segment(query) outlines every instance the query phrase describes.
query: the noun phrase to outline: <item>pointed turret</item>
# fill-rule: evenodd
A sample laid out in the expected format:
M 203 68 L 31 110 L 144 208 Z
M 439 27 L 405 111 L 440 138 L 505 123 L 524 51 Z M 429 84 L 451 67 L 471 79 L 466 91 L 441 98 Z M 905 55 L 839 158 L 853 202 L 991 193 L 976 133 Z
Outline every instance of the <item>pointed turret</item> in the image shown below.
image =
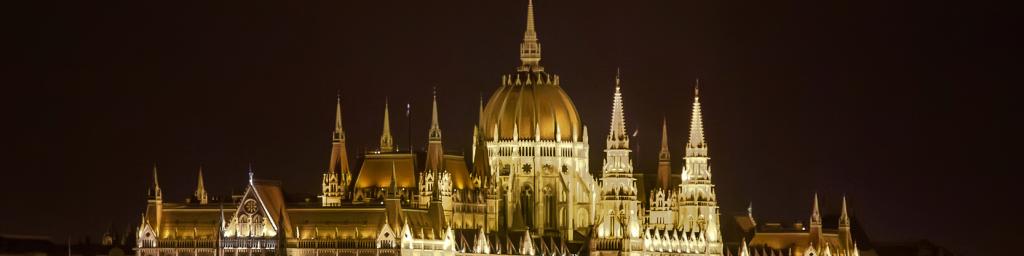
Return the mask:
M 809 231 L 810 241 L 811 244 L 820 246 L 823 245 L 822 224 L 821 216 L 819 208 L 818 196 L 815 192 L 813 207 L 810 222 L 810 227 Z
M 334 119 L 334 131 L 331 141 L 331 162 L 328 166 L 328 170 L 324 174 L 324 178 L 321 184 L 321 206 L 336 206 L 341 205 L 341 199 L 345 193 L 345 187 L 347 187 L 352 175 L 348 168 L 348 151 L 345 145 L 345 131 L 341 124 L 341 92 L 338 95 L 338 101 L 335 106 Z
M 431 124 L 428 137 L 429 138 L 428 143 L 427 154 L 425 166 L 427 171 L 438 171 L 443 169 L 443 151 L 441 131 L 439 127 L 436 88 L 433 95 L 432 112 Z
M 397 182 L 397 177 L 396 170 L 394 162 L 392 162 L 392 172 L 388 189 L 388 198 L 395 198 L 400 196 L 398 187 Z
M 688 141 L 685 147 L 685 154 L 684 158 L 685 162 L 684 170 L 681 177 L 684 182 L 691 180 L 709 180 L 711 173 L 708 165 L 709 159 L 707 143 L 705 143 L 702 116 L 702 112 L 699 95 L 699 80 L 697 80 L 694 90 L 694 99 L 692 109 L 689 136 Z
M 694 220 L 682 223 L 680 232 L 695 234 L 689 240 L 698 239 L 709 242 L 705 250 L 720 251 L 723 245 L 720 233 L 719 213 L 714 185 L 711 181 L 711 171 L 707 149 L 704 137 L 701 108 L 699 97 L 699 87 L 695 86 L 693 106 L 688 140 L 685 147 L 684 164 L 681 175 L 681 184 L 675 196 L 683 200 L 677 201 L 679 208 L 677 220 Z
M 341 204 L 341 199 L 345 193 L 345 189 L 351 180 L 352 176 L 350 172 L 347 156 L 347 150 L 342 123 L 342 117 L 340 97 L 340 92 L 337 99 L 334 131 L 332 137 L 332 148 L 328 170 L 323 174 L 322 183 L 322 193 L 320 196 L 322 200 L 322 206 L 337 206 Z
M 609 149 L 629 149 L 629 138 L 626 132 L 622 97 L 621 90 L 621 74 L 617 71 L 615 82 L 615 92 L 613 96 L 613 100 L 611 124 L 609 136 L 608 136 L 606 148 Z
M 392 161 L 390 183 L 386 193 L 386 197 L 384 201 L 386 218 L 385 221 L 390 223 L 392 230 L 398 230 L 402 222 L 400 218 L 402 214 L 401 200 L 402 196 L 397 183 L 397 177 L 395 164 Z
M 158 178 L 158 169 L 156 164 L 155 162 L 152 169 L 153 183 L 149 190 L 148 195 L 151 201 L 152 200 L 162 200 L 162 191 L 159 185 Z
M 818 196 L 816 193 L 814 196 L 813 208 L 812 211 L 811 220 L 810 220 L 812 225 L 816 224 L 821 225 L 822 222 L 819 207 L 819 203 Z
M 161 227 L 163 202 L 162 199 L 162 191 L 159 185 L 158 178 L 158 171 L 156 163 L 154 163 L 152 171 L 153 179 L 153 183 L 148 192 L 147 209 L 143 216 L 147 224 L 153 224 L 152 229 L 156 232 L 160 232 Z
M 541 46 L 538 40 L 534 18 L 534 10 L 533 1 L 529 0 L 528 4 L 527 13 L 526 28 L 523 40 L 520 46 L 520 52 L 521 66 L 517 69 L 520 71 L 543 71 L 543 68 L 538 64 L 541 59 Z
M 671 170 L 671 157 L 668 146 L 667 125 L 667 121 L 663 116 L 662 134 L 661 145 L 661 149 L 659 153 L 658 172 L 658 183 L 660 188 L 664 189 L 668 189 L 670 186 L 669 182 L 671 178 L 669 178 Z
M 204 179 L 202 170 L 202 166 L 199 167 L 197 178 L 198 176 L 197 187 L 194 193 L 194 197 L 198 200 L 199 204 L 208 204 L 208 194 L 205 188 L 204 183 Z
M 707 156 L 707 148 L 705 142 L 702 117 L 701 105 L 699 99 L 699 80 L 697 80 L 697 84 L 694 88 L 694 97 L 691 120 L 690 133 L 688 142 L 686 146 L 686 156 Z
M 342 120 L 341 99 L 339 94 L 337 98 L 334 130 L 332 134 L 332 149 L 331 158 L 328 171 L 335 173 L 340 176 L 340 182 L 344 185 L 351 181 L 351 174 L 347 154 L 346 137 L 343 129 Z M 388 130 L 387 119 L 387 113 L 385 113 L 385 129 Z
M 474 127 L 473 133 L 472 156 L 473 164 L 475 164 L 476 159 L 477 147 L 484 144 L 480 143 L 480 137 L 483 137 L 484 133 L 482 129 L 484 122 L 484 116 L 483 111 L 484 107 L 482 93 L 480 96 L 480 101 L 478 113 L 478 123 Z
M 483 136 L 479 136 L 476 141 L 476 146 L 474 154 L 473 167 L 475 177 L 479 177 L 483 181 L 487 180 L 487 177 L 491 174 L 490 170 L 489 161 L 489 152 L 486 145 L 486 141 Z
M 852 238 L 851 228 L 850 221 L 847 208 L 847 203 L 845 194 L 842 199 L 842 203 L 841 214 L 838 227 L 839 250 L 849 252 L 855 250 L 855 243 Z
M 635 178 L 633 178 L 633 166 L 630 158 L 629 139 L 625 129 L 625 121 L 621 88 L 621 74 L 617 72 L 615 80 L 615 92 L 613 96 L 611 127 L 606 143 L 605 156 L 602 168 L 602 174 L 600 181 L 602 199 L 600 203 L 602 208 L 615 210 L 604 216 L 602 222 L 608 224 L 601 227 L 598 233 L 610 234 L 615 237 L 621 238 L 633 235 L 634 231 L 638 232 L 639 226 L 634 229 L 630 226 L 629 219 L 640 211 L 636 195 Z
M 849 227 L 850 225 L 850 220 L 847 211 L 847 203 L 846 198 L 847 197 L 843 196 L 842 200 L 841 217 L 840 215 L 839 226 L 842 227 Z
M 380 140 L 380 145 L 379 147 L 381 152 L 392 152 L 394 148 L 393 147 L 393 140 L 390 129 L 389 119 L 388 102 L 386 101 L 384 110 L 383 129 L 382 134 Z

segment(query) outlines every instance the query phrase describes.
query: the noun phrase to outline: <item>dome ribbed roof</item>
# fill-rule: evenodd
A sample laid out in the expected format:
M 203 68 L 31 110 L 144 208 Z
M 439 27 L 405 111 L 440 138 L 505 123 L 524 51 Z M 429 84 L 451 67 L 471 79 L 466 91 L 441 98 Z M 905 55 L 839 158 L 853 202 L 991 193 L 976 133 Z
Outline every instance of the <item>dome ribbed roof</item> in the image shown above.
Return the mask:
M 493 140 L 496 136 L 500 139 L 514 139 L 516 126 L 518 129 L 518 139 L 523 140 L 533 140 L 538 132 L 542 140 L 555 140 L 559 129 L 562 141 L 572 141 L 574 133 L 579 137 L 581 133 L 581 123 L 576 109 L 571 99 L 559 86 L 558 76 L 536 71 L 530 71 L 502 76 L 502 84 L 490 98 L 482 114 L 480 122 L 486 140 Z

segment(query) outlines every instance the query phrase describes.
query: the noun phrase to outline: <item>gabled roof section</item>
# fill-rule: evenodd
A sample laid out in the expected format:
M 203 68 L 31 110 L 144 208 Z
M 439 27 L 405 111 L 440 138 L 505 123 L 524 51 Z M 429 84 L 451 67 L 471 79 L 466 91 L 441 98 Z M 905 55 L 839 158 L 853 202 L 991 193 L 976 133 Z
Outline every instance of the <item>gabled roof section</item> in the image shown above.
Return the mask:
M 289 237 L 293 236 L 289 219 L 287 215 L 284 196 L 279 182 L 275 181 L 254 179 L 249 181 L 249 183 L 235 214 L 237 215 L 245 212 L 244 207 L 246 207 L 245 203 L 249 198 L 253 199 L 257 202 L 258 210 L 262 215 L 267 217 L 268 220 L 277 232 L 283 231 Z

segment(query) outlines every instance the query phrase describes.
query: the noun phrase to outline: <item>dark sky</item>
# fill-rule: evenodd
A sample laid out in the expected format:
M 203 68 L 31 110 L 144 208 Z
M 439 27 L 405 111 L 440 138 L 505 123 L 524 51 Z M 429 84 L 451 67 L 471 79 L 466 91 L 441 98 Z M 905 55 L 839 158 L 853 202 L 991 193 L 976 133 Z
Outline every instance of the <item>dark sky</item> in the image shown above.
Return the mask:
M 807 219 L 813 192 L 821 193 L 825 212 L 837 212 L 842 194 L 848 195 L 852 209 L 874 241 L 931 240 L 960 252 L 981 255 L 1008 250 L 1021 239 L 1015 159 L 1020 156 L 1012 91 L 1020 66 L 1013 34 L 1021 34 L 1010 8 L 986 2 L 814 1 L 585 1 L 537 0 L 537 20 L 545 67 L 562 77 L 563 88 L 573 98 L 593 138 L 591 157 L 597 163 L 608 127 L 615 69 L 621 66 L 628 127 L 640 130 L 639 170 L 654 170 L 661 116 L 668 118 L 671 146 L 679 170 L 695 77 L 702 80 L 702 98 L 715 182 L 723 212 L 738 212 L 752 201 L 758 218 L 787 221 Z M 253 161 L 258 177 L 283 180 L 287 192 L 312 193 L 318 190 L 320 174 L 327 164 L 336 90 L 341 89 L 349 151 L 353 154 L 377 143 L 385 97 L 394 101 L 392 126 L 400 146 L 408 146 L 400 104 L 413 103 L 413 146 L 422 147 L 426 139 L 431 88 L 437 86 L 446 148 L 453 150 L 468 149 L 479 95 L 490 96 L 502 76 L 518 64 L 518 46 L 524 27 L 525 1 L 387 1 L 107 1 L 7 3 L 4 12 L 10 65 L 4 72 L 5 165 L 0 184 L 0 233 L 44 235 L 60 241 L 69 236 L 99 235 L 107 226 L 135 224 L 143 207 L 153 161 L 158 162 L 166 199 L 183 200 L 194 188 L 196 168 L 204 164 L 208 189 L 218 195 L 240 190 L 248 163 Z

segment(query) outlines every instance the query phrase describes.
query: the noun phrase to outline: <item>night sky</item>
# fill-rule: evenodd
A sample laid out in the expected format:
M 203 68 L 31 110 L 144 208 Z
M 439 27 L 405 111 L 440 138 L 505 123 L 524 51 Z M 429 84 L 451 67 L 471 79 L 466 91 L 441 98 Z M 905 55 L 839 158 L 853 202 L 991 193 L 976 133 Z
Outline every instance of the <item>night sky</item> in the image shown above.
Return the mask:
M 563 89 L 572 97 L 590 131 L 592 167 L 598 168 L 608 128 L 615 69 L 621 67 L 628 130 L 639 130 L 638 169 L 654 173 L 662 117 L 667 118 L 675 171 L 680 170 L 695 79 L 700 78 L 707 138 L 722 213 L 741 212 L 751 201 L 760 220 L 792 221 L 808 219 L 813 192 L 820 193 L 825 214 L 837 213 L 843 193 L 849 197 L 851 210 L 875 242 L 928 239 L 957 251 L 979 256 L 1012 249 L 1022 238 L 1018 195 L 1019 128 L 1012 125 L 1020 113 L 1012 110 L 1020 64 L 1012 55 L 1021 44 L 1009 38 L 1020 33 L 1010 8 L 984 2 L 810 1 L 585 1 L 537 0 L 537 24 L 546 70 L 560 75 Z M 257 178 L 282 179 L 287 193 L 315 193 L 328 161 L 336 91 L 341 91 L 350 158 L 378 142 L 384 98 L 392 100 L 392 127 L 397 144 L 408 147 L 404 104 L 412 102 L 412 146 L 424 148 L 429 121 L 431 87 L 437 86 L 445 149 L 468 151 L 480 95 L 489 96 L 499 86 L 499 77 L 518 65 L 518 47 L 524 29 L 525 1 L 390 1 L 301 2 L 111 1 L 8 3 L 4 10 L 9 67 L 4 71 L 4 174 L 0 181 L 0 233 L 48 236 L 57 241 L 91 235 L 95 242 L 108 226 L 136 225 L 144 205 L 153 162 L 158 162 L 165 200 L 181 201 L 194 191 L 197 167 L 203 165 L 208 190 L 219 196 L 241 191 L 248 163 L 253 162 Z

